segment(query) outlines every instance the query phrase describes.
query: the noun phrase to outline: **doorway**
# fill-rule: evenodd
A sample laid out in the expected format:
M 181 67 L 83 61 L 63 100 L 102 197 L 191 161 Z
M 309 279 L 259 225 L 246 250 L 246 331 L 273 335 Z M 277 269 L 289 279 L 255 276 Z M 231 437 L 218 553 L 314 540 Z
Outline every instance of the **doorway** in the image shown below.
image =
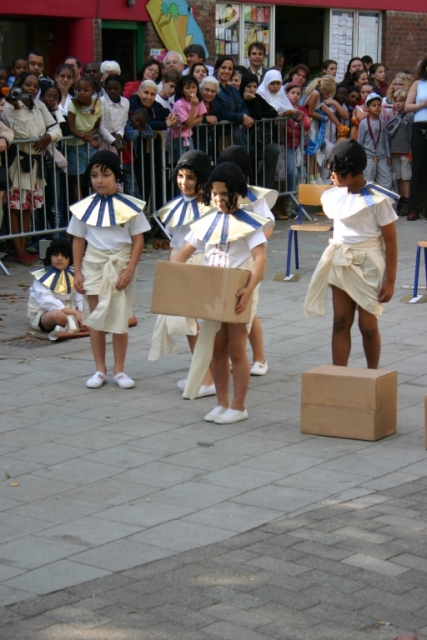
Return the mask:
M 296 64 L 302 63 L 310 67 L 310 78 L 315 77 L 320 70 L 324 57 L 325 10 L 322 8 L 276 5 L 276 31 L 275 36 L 276 50 L 285 53 L 285 70 L 286 74 Z
M 125 82 L 136 79 L 138 69 L 142 66 L 143 47 L 142 34 L 142 24 L 134 22 L 114 21 L 102 21 L 102 56 L 103 60 L 114 60 L 118 62 L 121 68 L 122 76 Z

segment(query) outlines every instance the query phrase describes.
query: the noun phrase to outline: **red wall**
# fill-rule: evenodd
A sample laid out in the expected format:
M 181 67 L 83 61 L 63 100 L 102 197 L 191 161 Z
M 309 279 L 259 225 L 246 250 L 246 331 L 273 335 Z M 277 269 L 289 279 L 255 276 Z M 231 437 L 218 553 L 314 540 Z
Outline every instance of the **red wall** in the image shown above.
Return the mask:
M 28 16 L 35 16 L 68 17 L 113 20 L 118 20 L 147 21 L 150 19 L 145 7 L 147 0 L 137 0 L 134 7 L 127 7 L 126 0 L 74 0 L 71 2 L 68 0 L 46 0 L 36 3 L 32 0 L 20 0 L 20 3 L 4 3 L 0 11 L 2 15 Z

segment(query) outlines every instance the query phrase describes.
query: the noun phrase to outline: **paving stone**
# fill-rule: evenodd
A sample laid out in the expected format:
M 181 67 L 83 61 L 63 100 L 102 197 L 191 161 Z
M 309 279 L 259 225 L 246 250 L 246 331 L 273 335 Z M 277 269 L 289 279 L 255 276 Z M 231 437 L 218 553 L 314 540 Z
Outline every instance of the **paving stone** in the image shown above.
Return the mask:
M 376 558 L 362 554 L 355 554 L 350 557 L 345 558 L 342 562 L 358 567 L 377 572 L 385 575 L 396 576 L 404 573 L 407 569 L 396 564 Z
M 268 640 L 268 636 L 227 622 L 216 622 L 211 625 L 207 626 L 204 630 L 215 637 L 219 637 L 223 640 Z

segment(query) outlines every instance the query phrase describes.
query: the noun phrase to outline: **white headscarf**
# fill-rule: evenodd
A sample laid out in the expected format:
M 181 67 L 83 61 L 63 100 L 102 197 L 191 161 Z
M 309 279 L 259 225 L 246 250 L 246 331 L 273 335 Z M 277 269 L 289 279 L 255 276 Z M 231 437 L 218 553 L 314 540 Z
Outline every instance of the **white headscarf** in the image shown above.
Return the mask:
M 265 75 L 257 90 L 257 94 L 261 95 L 266 101 L 271 106 L 280 114 L 286 111 L 293 110 L 292 104 L 291 104 L 282 87 L 278 93 L 274 94 L 269 91 L 268 86 L 271 82 L 278 81 L 282 84 L 282 78 L 281 73 L 277 70 L 270 70 Z

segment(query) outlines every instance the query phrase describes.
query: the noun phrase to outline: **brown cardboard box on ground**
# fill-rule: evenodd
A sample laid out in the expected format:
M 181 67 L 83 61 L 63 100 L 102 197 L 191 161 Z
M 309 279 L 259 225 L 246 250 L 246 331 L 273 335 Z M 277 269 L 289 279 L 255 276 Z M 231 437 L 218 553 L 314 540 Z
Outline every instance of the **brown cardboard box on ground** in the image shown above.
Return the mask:
M 232 323 L 246 323 L 250 321 L 251 309 L 251 298 L 244 312 L 238 315 L 234 312 L 237 301 L 235 294 L 238 290 L 245 287 L 249 279 L 250 274 L 248 270 L 213 267 L 173 262 L 159 261 L 156 266 L 151 308 L 152 313 L 187 317 L 191 318 L 213 320 Z
M 302 373 L 301 416 L 301 433 L 374 441 L 378 440 L 396 432 L 397 402 L 397 372 L 393 371 L 354 368 L 324 365 Z

